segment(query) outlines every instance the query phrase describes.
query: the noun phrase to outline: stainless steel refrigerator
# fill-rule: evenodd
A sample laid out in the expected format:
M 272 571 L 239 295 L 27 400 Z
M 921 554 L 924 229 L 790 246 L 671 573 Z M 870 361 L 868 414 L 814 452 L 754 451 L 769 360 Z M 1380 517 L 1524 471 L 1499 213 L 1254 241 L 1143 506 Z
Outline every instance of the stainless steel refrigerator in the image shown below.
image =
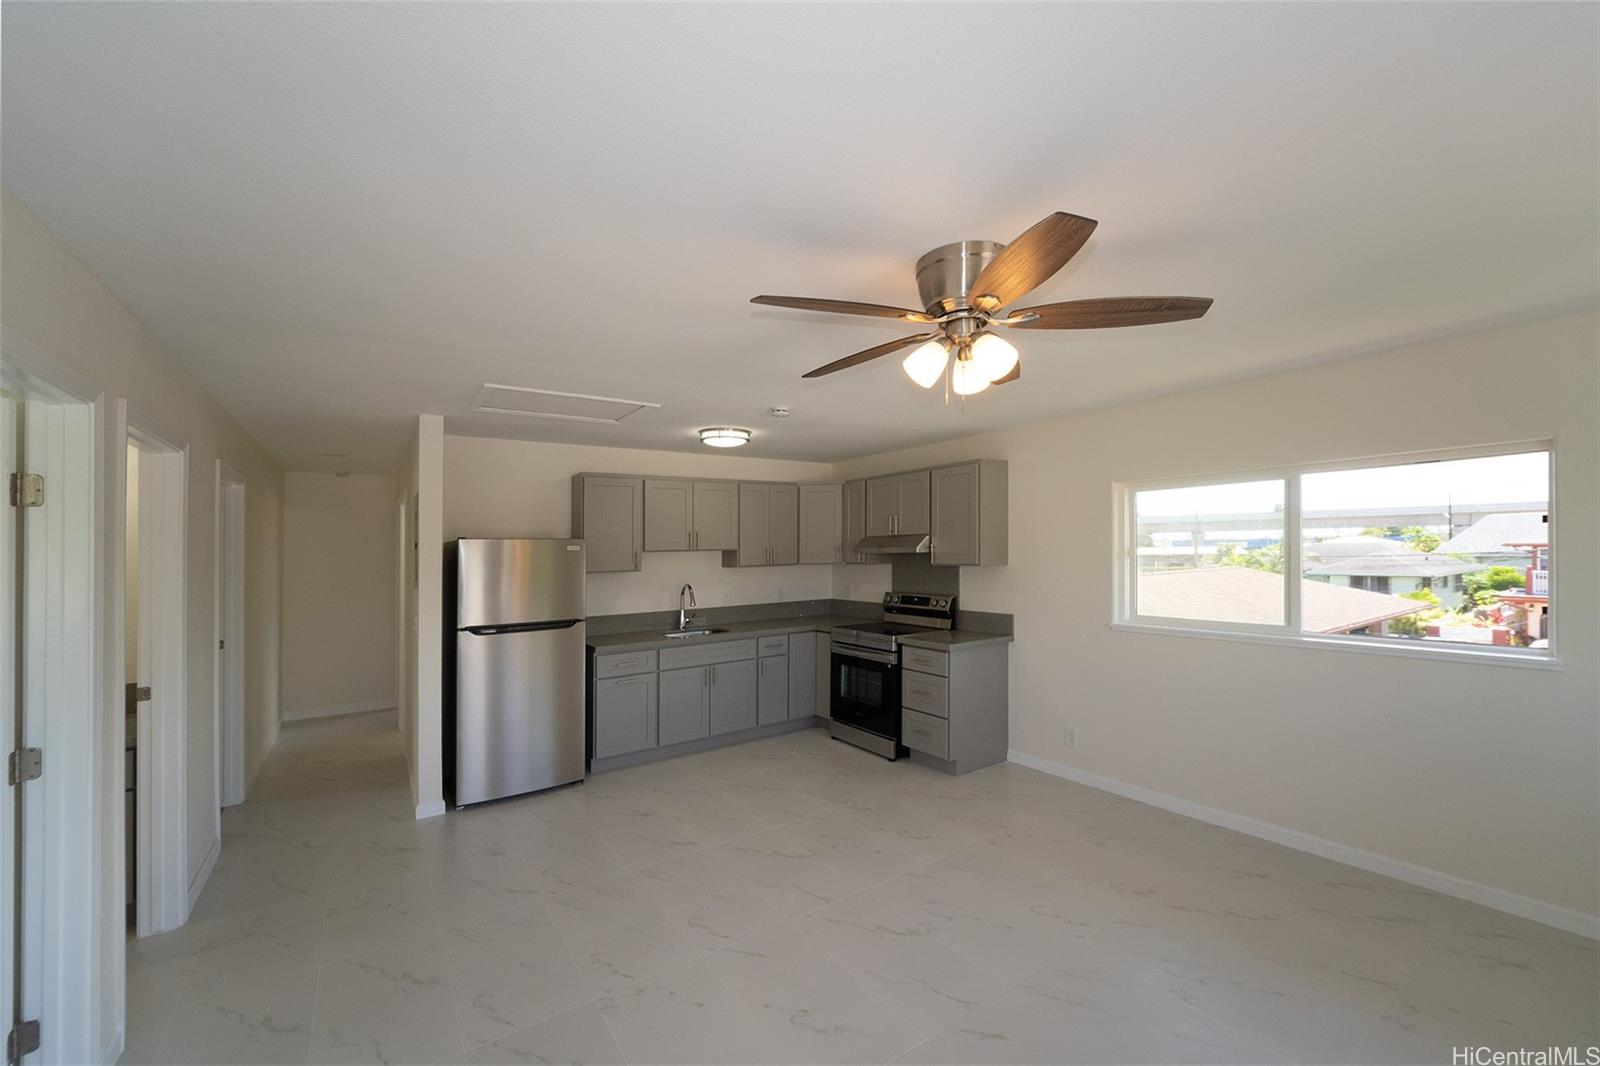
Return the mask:
M 446 663 L 445 781 L 447 794 L 460 806 L 531 792 L 583 779 L 586 765 L 584 542 L 580 540 L 508 540 L 462 539 L 448 544 L 445 559 Z

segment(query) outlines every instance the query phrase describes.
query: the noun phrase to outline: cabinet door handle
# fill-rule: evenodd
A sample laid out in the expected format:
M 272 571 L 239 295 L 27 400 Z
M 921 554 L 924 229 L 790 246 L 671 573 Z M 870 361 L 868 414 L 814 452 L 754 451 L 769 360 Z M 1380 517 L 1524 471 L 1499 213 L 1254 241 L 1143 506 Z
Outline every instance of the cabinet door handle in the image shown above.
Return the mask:
M 641 676 L 638 677 L 619 679 L 614 682 L 619 686 L 640 684 L 645 679 Z

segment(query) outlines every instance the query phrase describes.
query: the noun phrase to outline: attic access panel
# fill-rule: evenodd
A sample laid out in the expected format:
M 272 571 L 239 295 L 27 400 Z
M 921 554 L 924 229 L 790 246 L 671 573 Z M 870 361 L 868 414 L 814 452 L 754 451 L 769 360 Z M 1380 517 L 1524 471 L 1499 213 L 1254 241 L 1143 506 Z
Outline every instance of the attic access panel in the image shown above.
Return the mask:
M 470 411 L 584 422 L 615 424 L 645 408 L 660 408 L 658 403 L 489 383 L 485 383 L 471 406 Z

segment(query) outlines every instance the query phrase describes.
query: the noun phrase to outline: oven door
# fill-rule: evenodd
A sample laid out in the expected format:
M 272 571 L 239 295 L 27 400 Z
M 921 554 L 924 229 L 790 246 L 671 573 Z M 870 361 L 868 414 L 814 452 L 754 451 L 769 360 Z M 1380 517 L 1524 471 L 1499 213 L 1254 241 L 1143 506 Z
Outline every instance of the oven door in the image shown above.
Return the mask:
M 833 720 L 897 742 L 900 734 L 900 671 L 896 654 L 833 644 L 831 659 L 830 711 Z

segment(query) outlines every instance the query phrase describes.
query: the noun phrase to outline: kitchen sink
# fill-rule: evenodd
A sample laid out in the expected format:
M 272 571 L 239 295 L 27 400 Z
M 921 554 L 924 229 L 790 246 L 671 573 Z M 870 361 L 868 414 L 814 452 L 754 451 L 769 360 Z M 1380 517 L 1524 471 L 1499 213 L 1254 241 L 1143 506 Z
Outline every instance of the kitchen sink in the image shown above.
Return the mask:
M 702 636 L 726 632 L 726 628 L 706 627 L 700 628 L 667 630 L 662 635 L 667 638 L 672 639 Z

